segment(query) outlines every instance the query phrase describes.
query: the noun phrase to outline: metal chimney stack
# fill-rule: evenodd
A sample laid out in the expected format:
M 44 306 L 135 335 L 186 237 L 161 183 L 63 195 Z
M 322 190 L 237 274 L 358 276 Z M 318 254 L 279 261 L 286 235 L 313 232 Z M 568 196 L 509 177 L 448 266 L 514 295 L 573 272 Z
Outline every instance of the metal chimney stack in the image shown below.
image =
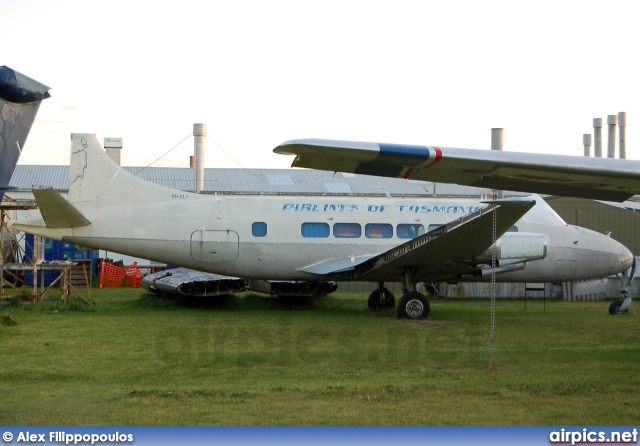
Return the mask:
M 594 157 L 602 157 L 602 118 L 593 118 L 594 136 Z
M 491 150 L 503 151 L 503 128 L 491 128 Z M 504 191 L 500 190 L 498 193 L 498 198 L 500 199 L 504 198 Z
M 201 193 L 204 189 L 204 155 L 206 131 L 206 124 L 193 124 L 194 145 L 195 165 L 195 189 L 196 193 Z
M 617 115 L 607 115 L 608 133 L 608 158 L 615 158 L 615 143 L 616 135 Z
M 584 155 L 584 156 L 589 158 L 590 154 L 591 138 L 592 134 L 583 134 Z
M 104 147 L 107 154 L 116 164 L 121 165 L 121 153 L 123 146 L 123 138 L 119 137 L 104 137 Z
M 619 137 L 619 159 L 626 159 L 626 112 L 619 112 L 618 115 Z

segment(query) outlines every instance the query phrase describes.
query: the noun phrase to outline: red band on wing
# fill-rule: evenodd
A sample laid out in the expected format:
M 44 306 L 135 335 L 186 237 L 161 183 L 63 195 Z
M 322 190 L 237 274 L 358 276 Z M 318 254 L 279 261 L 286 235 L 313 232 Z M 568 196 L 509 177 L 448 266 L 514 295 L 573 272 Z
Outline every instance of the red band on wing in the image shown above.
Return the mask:
M 436 147 L 432 147 L 435 151 L 435 156 L 432 161 L 422 167 L 431 167 L 438 163 L 442 158 L 442 150 Z M 401 176 L 405 179 L 408 179 L 414 172 L 414 168 L 411 167 L 407 169 L 407 171 Z
M 403 176 L 404 179 L 408 179 L 413 172 L 415 170 L 412 168 L 408 168 L 404 175 Z
M 436 155 L 433 161 L 426 166 L 427 167 L 431 167 L 438 163 L 442 158 L 442 153 L 441 149 L 437 148 L 438 147 L 433 147 L 436 153 Z

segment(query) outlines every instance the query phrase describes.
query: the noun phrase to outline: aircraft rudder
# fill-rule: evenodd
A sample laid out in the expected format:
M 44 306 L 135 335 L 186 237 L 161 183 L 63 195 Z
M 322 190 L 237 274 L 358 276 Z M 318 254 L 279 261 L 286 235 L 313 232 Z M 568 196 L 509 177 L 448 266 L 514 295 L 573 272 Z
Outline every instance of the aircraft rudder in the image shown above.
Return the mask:
M 48 87 L 6 66 L 0 66 L 0 183 L 6 189 L 10 181 L 27 138 L 40 106 L 41 101 L 49 97 Z M 0 190 L 0 200 L 3 194 Z
M 71 149 L 69 177 L 69 202 L 94 201 L 108 186 L 118 172 L 120 168 L 106 153 L 99 142 L 95 134 L 85 133 L 71 133 Z

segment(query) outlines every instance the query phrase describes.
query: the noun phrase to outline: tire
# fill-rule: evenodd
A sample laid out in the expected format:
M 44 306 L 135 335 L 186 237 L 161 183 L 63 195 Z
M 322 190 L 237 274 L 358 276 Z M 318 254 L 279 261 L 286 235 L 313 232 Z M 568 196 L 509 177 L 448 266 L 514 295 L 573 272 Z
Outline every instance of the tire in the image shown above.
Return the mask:
M 418 292 L 409 292 L 401 298 L 398 304 L 398 317 L 400 318 L 418 320 L 427 318 L 430 312 L 430 305 L 425 296 Z
M 387 297 L 385 304 L 382 307 L 380 304 L 380 293 L 378 289 L 373 290 L 370 294 L 368 298 L 368 308 L 373 311 L 376 311 L 381 308 L 391 308 L 395 306 L 395 296 L 384 287 L 384 291 Z
M 615 300 L 610 304 L 609 309 L 609 314 L 612 315 L 616 315 L 620 313 L 620 308 L 623 302 L 622 300 Z

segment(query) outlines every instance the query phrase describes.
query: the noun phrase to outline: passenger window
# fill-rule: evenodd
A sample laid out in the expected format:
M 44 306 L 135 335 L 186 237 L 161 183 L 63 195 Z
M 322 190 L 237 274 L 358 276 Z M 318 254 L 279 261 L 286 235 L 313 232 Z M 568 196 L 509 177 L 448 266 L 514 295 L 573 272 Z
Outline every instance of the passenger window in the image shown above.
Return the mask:
M 388 224 L 373 224 L 369 223 L 371 224 L 366 224 L 365 229 L 365 236 L 368 238 L 391 238 L 393 235 L 393 229 L 392 225 Z
M 398 238 L 405 239 L 412 239 L 421 235 L 425 233 L 423 224 L 397 224 L 396 231 Z
M 333 226 L 333 231 L 334 237 L 339 238 L 357 238 L 361 236 L 361 225 L 356 223 L 335 223 Z
M 301 227 L 301 233 L 303 237 L 312 238 L 325 238 L 329 236 L 330 232 L 330 226 L 326 223 L 317 223 L 310 222 L 306 223 L 303 223 Z
M 440 224 L 432 224 L 428 225 L 428 232 L 429 232 L 433 230 L 441 227 L 446 225 Z
M 252 225 L 252 235 L 255 237 L 262 237 L 266 236 L 267 232 L 267 224 L 264 222 L 254 222 Z
M 508 232 L 518 232 L 518 227 L 514 225 L 515 226 L 510 227 L 507 231 Z

